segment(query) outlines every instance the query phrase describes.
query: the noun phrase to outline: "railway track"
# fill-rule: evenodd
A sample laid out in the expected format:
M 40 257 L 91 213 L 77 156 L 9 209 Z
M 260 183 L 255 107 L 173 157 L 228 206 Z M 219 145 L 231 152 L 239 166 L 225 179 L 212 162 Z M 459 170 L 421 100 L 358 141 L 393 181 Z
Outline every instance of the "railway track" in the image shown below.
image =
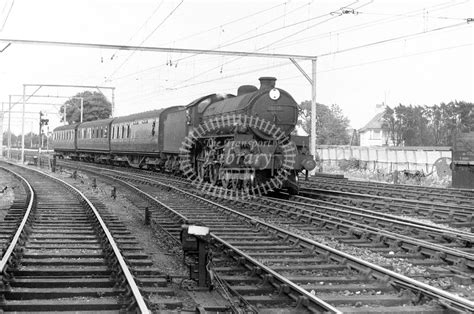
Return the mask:
M 248 255 L 260 263 L 257 273 L 265 273 L 264 265 L 276 274 L 281 275 L 293 284 L 313 293 L 326 302 L 345 312 L 355 312 L 369 309 L 373 311 L 395 311 L 442 312 L 448 308 L 473 309 L 473 302 L 457 297 L 372 264 L 363 261 L 341 252 L 319 244 L 314 241 L 267 223 L 253 216 L 246 215 L 222 205 L 184 191 L 175 187 L 157 182 L 150 179 L 128 174 L 113 173 L 103 170 L 119 180 L 130 181 L 139 186 L 135 192 L 147 191 L 149 202 L 161 201 L 154 206 L 153 219 L 172 235 L 177 236 L 180 224 L 186 221 L 198 222 L 210 227 L 215 241 L 227 241 L 222 245 L 228 248 L 234 247 L 241 255 L 237 260 L 242 260 L 242 254 Z M 217 272 L 221 278 L 225 279 L 233 291 L 237 291 L 247 301 L 254 305 L 265 306 L 262 298 L 262 291 L 271 288 L 266 285 L 268 280 L 256 278 L 250 278 L 236 274 L 238 267 L 234 266 L 229 269 L 228 264 L 220 265 L 220 259 L 224 260 L 220 253 L 219 258 L 214 260 L 215 266 L 212 270 Z M 262 290 L 250 285 L 245 282 L 258 282 L 267 288 Z M 246 268 L 255 270 L 255 266 Z M 431 299 L 429 303 L 423 302 Z
M 423 276 L 433 277 L 442 276 L 471 284 L 474 267 L 474 257 L 472 243 L 474 238 L 472 234 L 460 233 L 452 230 L 420 225 L 410 222 L 400 222 L 393 218 L 389 219 L 364 214 L 358 215 L 353 212 L 298 202 L 265 198 L 251 202 L 247 202 L 247 208 L 255 212 L 260 212 L 259 217 L 276 221 L 280 224 L 288 225 L 297 230 L 302 230 L 310 234 L 336 240 L 343 245 L 365 249 L 369 249 L 380 254 L 384 258 L 390 260 L 403 259 L 412 265 L 426 267 L 428 271 Z
M 448 225 L 457 228 L 466 228 L 470 229 L 474 227 L 474 216 L 471 206 L 439 203 L 427 201 L 421 201 L 391 197 L 348 192 L 344 192 L 339 190 L 333 190 L 310 188 L 302 188 L 299 195 L 322 201 L 358 207 L 374 211 L 408 217 L 428 219 L 435 223 Z
M 474 193 L 472 190 L 449 188 L 444 188 L 426 187 L 413 185 L 393 184 L 378 182 L 366 181 L 344 180 L 328 177 L 317 177 L 312 178 L 308 181 L 301 180 L 302 186 L 309 189 L 318 189 L 335 190 L 343 192 L 352 192 L 352 193 L 382 196 L 420 201 L 467 206 L 474 204 Z
M 147 305 L 112 235 L 95 208 L 80 192 L 64 182 L 36 171 L 3 163 L 1 167 L 15 173 L 25 187 L 28 203 L 20 223 L 11 235 L 8 247 L 4 250 L 0 264 L 1 282 L 1 295 L 0 310 L 7 312 L 14 311 L 95 311 L 112 310 L 149 312 Z

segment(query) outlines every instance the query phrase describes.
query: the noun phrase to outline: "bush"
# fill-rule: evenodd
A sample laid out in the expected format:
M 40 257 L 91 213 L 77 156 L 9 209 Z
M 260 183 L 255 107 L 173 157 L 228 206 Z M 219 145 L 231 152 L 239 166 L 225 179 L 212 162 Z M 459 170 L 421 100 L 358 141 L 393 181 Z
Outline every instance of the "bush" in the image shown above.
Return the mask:
M 360 166 L 365 166 L 367 165 L 361 165 L 361 161 L 354 158 L 352 158 L 348 160 L 346 159 L 338 161 L 338 165 L 341 170 L 343 171 L 347 171 L 353 169 L 359 169 L 362 167 Z

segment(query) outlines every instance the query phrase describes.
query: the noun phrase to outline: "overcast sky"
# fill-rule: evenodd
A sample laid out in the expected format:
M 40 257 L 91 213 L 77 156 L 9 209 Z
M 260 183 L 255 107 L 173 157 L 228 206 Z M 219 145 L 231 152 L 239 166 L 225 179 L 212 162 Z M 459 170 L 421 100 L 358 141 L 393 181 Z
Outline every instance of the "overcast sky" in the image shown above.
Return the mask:
M 337 103 L 356 129 L 365 125 L 375 113 L 375 105 L 384 102 L 392 107 L 398 104 L 430 105 L 457 100 L 473 101 L 474 72 L 473 23 L 468 24 L 465 19 L 474 17 L 472 0 L 442 0 L 308 1 L 267 1 L 126 0 L 0 0 L 0 38 L 94 43 L 293 54 L 319 56 L 317 64 L 317 101 L 328 105 Z M 176 105 L 184 105 L 201 96 L 216 92 L 235 93 L 239 85 L 257 84 L 260 76 L 275 76 L 279 87 L 291 93 L 297 102 L 311 99 L 311 85 L 289 60 L 240 57 L 121 51 L 64 47 L 13 44 L 0 54 L 0 102 L 8 102 L 8 94 L 22 94 L 23 84 L 67 84 L 113 86 L 115 91 L 116 116 Z M 57 107 L 42 105 L 27 105 L 27 112 L 49 111 L 53 126 L 58 124 Z M 36 94 L 70 96 L 84 89 L 44 88 Z M 48 102 L 61 103 L 62 99 L 32 98 L 31 102 Z M 36 130 L 37 120 L 28 120 L 26 129 Z M 311 63 L 303 60 L 300 65 L 311 75 Z M 20 123 L 18 115 L 13 117 L 14 132 Z M 7 42 L 0 42 L 0 50 L 6 46 Z M 31 93 L 37 88 L 29 87 L 26 93 Z M 370 44 L 387 40 L 384 44 Z M 110 100 L 110 92 L 103 91 Z

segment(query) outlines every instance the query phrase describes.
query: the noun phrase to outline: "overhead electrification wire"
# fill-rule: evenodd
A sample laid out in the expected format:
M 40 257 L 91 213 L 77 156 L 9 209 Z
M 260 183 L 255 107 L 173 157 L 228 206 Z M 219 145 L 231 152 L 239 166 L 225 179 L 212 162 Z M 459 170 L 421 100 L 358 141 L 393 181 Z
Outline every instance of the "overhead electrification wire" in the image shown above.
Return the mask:
M 353 31 L 359 29 L 378 25 L 378 24 L 397 20 L 402 18 L 392 19 L 383 18 L 378 20 L 349 27 L 344 28 L 331 32 L 341 34 L 347 32 Z M 322 38 L 329 36 L 330 33 L 325 33 L 319 35 L 304 38 L 297 41 L 291 41 L 281 45 L 274 46 L 274 48 L 279 48 L 298 43 L 301 41 L 307 42 L 309 39 Z M 155 70 L 164 66 L 164 64 L 160 64 L 139 71 L 130 73 L 114 79 L 115 80 L 125 79 L 125 78 L 150 71 Z M 451 1 L 429 7 L 430 11 L 434 11 L 445 8 L 450 6 L 459 5 L 456 3 L 453 4 Z M 196 54 L 177 59 L 176 62 L 180 62 L 186 59 L 196 56 Z M 309 3 L 292 10 L 286 14 L 290 14 L 306 6 L 311 3 Z M 411 14 L 420 11 L 419 9 L 411 11 L 406 12 L 403 14 Z M 239 38 L 250 31 L 247 31 L 242 34 L 235 37 Z M 259 28 L 264 26 L 270 22 L 258 25 Z M 217 48 L 223 48 L 227 43 L 225 44 Z M 358 9 L 368 4 L 365 4 L 358 7 Z M 282 17 L 281 15 L 276 18 L 280 19 Z M 225 25 L 229 25 L 231 22 L 224 24 Z M 213 29 L 217 29 L 220 27 L 215 27 Z M 217 68 L 218 67 L 211 69 L 211 71 Z M 237 20 L 243 20 L 241 18 Z M 227 65 L 228 63 L 223 64 Z
M 392 38 L 375 42 L 362 45 L 341 50 L 329 53 L 321 54 L 316 57 L 321 57 L 340 53 L 344 53 L 353 50 L 359 49 L 376 45 L 383 44 L 393 41 L 409 38 L 430 33 L 446 29 L 462 26 L 466 26 L 466 23 L 460 23 L 442 27 L 441 27 L 424 32 L 421 32 L 405 35 Z M 173 88 L 183 88 L 193 86 L 193 84 L 189 84 L 187 85 L 182 85 L 176 86 Z M 186 80 L 181 83 L 183 83 L 190 80 Z M 222 80 L 222 77 L 218 78 Z M 198 76 L 194 76 L 194 78 Z
M 368 22 L 355 25 L 348 27 L 341 28 L 330 32 L 301 38 L 297 40 L 291 41 L 287 41 L 286 43 L 279 45 L 273 47 L 275 48 L 282 48 L 295 45 L 299 43 L 307 43 L 312 40 L 330 37 L 331 35 L 335 34 L 339 35 L 355 31 L 388 23 L 395 22 L 399 20 L 404 19 L 404 17 L 390 17 L 388 18 L 384 18 L 373 21 Z M 445 9 L 465 3 L 465 2 L 458 3 L 446 2 L 426 8 L 433 12 Z M 404 15 L 409 14 L 413 14 L 416 12 L 421 12 L 416 15 L 421 16 L 424 10 L 422 9 L 416 9 L 418 10 L 409 11 L 402 14 Z
M 411 18 L 420 18 L 419 14 L 414 15 L 396 14 L 385 13 L 369 12 L 356 12 L 359 14 L 369 15 L 384 16 L 398 17 Z M 430 15 L 425 18 L 432 19 L 452 20 L 466 20 L 466 18 L 454 17 L 438 16 L 434 16 Z
M 210 28 L 206 30 L 202 31 L 180 38 L 176 39 L 175 42 L 183 41 L 184 40 L 204 34 L 208 32 L 216 30 L 221 28 L 244 20 L 270 11 L 279 7 L 286 5 L 286 4 L 291 1 L 286 1 L 281 4 L 273 6 L 269 8 L 246 15 L 230 21 L 215 27 Z
M 222 26 L 212 28 L 207 31 L 204 31 L 178 40 L 186 39 L 209 31 L 209 30 L 213 30 L 221 28 L 223 26 L 231 25 L 231 24 L 257 15 L 268 11 L 282 5 L 278 5 L 268 9 L 260 11 L 254 14 L 248 15 L 221 25 Z M 152 70 L 154 70 L 164 66 L 164 64 L 160 64 L 152 67 L 148 68 L 135 72 L 124 75 L 116 78 L 113 80 L 117 80 L 132 76 Z M 175 59 L 175 63 L 178 63 L 196 56 L 199 54 L 191 54 L 193 55 L 186 56 L 176 60 Z M 258 25 L 258 27 L 262 27 L 275 21 L 279 20 L 284 15 L 281 15 L 263 24 Z M 291 11 L 286 13 L 287 15 L 295 12 L 309 5 L 311 3 L 309 2 Z M 226 42 L 221 45 L 212 49 L 218 49 L 223 48 L 229 46 L 228 42 Z M 237 38 L 246 34 L 251 31 L 248 31 L 233 38 Z
M 9 17 L 15 2 L 15 0 L 12 0 L 11 4 L 4 21 L 0 29 L 0 31 L 4 31 L 3 30 Z M 3 10 L 2 11 L 3 13 Z
M 260 51 L 264 49 L 268 48 L 274 44 L 279 42 L 296 35 L 303 31 L 313 28 L 331 20 L 338 18 L 341 15 L 333 15 L 335 16 L 330 16 L 329 18 L 317 23 L 313 24 L 295 32 L 269 44 L 259 48 L 254 51 Z M 181 82 L 182 83 L 186 83 L 195 78 L 208 73 L 222 66 L 222 65 L 218 65 L 220 66 L 214 67 L 191 77 Z M 223 64 L 227 65 L 236 61 L 242 59 L 242 57 L 237 57 L 230 60 L 227 62 Z M 182 88 L 182 86 L 175 86 L 172 88 Z M 323 15 L 329 17 L 330 13 Z
M 322 18 L 326 16 L 330 16 L 329 18 L 320 22 L 311 25 L 297 31 L 278 40 L 257 49 L 254 51 L 260 51 L 266 48 L 268 48 L 276 43 L 280 42 L 297 35 L 303 32 L 313 28 L 327 22 L 339 17 L 343 14 L 332 15 L 336 11 L 331 11 L 331 12 L 318 16 L 314 18 L 306 19 L 309 21 Z M 213 68 L 201 73 L 181 82 L 184 83 L 189 81 L 201 75 L 205 74 L 214 70 L 217 68 L 224 66 L 222 65 Z M 359 0 L 356 0 L 341 8 L 347 8 L 359 2 Z M 226 65 L 236 61 L 243 57 L 237 57 L 223 64 Z M 374 1 L 370 1 L 362 4 L 356 8 L 359 8 L 363 7 L 373 2 Z M 174 88 L 180 88 L 175 86 Z M 299 25 L 300 23 L 295 24 Z
M 376 26 L 380 24 L 396 21 L 402 18 L 392 19 L 394 18 L 383 18 L 375 21 L 360 24 L 335 30 L 329 33 L 320 34 L 315 36 L 306 37 L 296 41 L 292 41 L 288 42 L 283 45 L 278 45 L 274 47 L 277 48 L 286 47 L 289 45 L 295 44 L 301 42 L 301 41 L 306 42 L 311 39 L 324 38 L 329 36 L 334 33 L 341 34 L 365 28 L 370 27 Z M 431 6 L 426 8 L 433 12 L 462 4 L 470 0 L 466 0 L 466 1 L 458 3 L 454 3 L 450 1 Z M 157 69 L 164 66 L 164 64 L 160 64 L 139 71 L 130 73 L 114 79 L 115 80 L 122 79 L 149 71 Z M 403 13 L 403 15 L 413 14 L 422 10 L 418 9 Z M 294 12 L 301 8 L 306 6 L 311 3 L 308 3 L 291 11 L 287 14 Z M 189 56 L 177 60 L 175 61 L 179 62 L 192 57 L 196 54 Z M 195 34 L 184 38 L 186 39 L 199 34 L 199 32 Z M 269 22 L 262 24 L 258 25 L 259 28 L 267 24 Z M 239 21 L 245 19 L 245 17 L 234 20 Z M 210 28 L 210 30 L 214 30 L 220 28 L 218 27 Z M 242 34 L 237 36 L 237 38 L 243 35 L 249 32 L 245 32 Z M 231 22 L 222 25 L 228 25 L 232 23 L 232 20 Z M 266 10 L 261 11 L 257 13 L 265 12 Z M 270 8 L 270 9 L 278 7 L 277 6 Z M 276 18 L 281 18 L 281 15 Z M 356 9 L 362 8 L 361 6 Z
M 142 46 L 156 31 L 160 27 L 172 16 L 181 5 L 184 1 L 185 0 L 181 0 L 179 4 L 165 17 L 163 21 L 159 24 L 150 32 L 148 36 L 147 36 L 142 40 L 138 46 Z M 109 78 L 114 76 L 129 59 L 135 54 L 136 50 L 131 52 L 128 56 L 113 72 L 109 77 L 108 80 Z
M 387 41 L 382 41 L 378 42 L 365 45 L 349 48 L 347 48 L 351 50 L 354 49 L 359 49 L 368 46 L 378 44 L 380 44 Z M 393 38 L 388 40 L 388 41 L 392 40 L 401 39 L 404 37 L 402 36 L 399 37 L 401 38 Z M 186 87 L 194 85 L 195 84 L 191 84 L 189 85 L 179 86 L 182 87 Z M 405 35 L 408 36 L 416 36 L 416 34 L 408 34 L 410 35 Z M 214 80 L 220 80 L 223 78 L 221 77 L 217 79 Z M 445 28 L 453 27 L 455 26 L 448 26 Z M 340 52 L 345 52 L 345 50 L 341 50 Z M 423 32 L 419 34 L 423 34 L 427 32 Z M 428 32 L 434 31 L 436 30 L 431 30 Z M 182 83 L 188 81 L 187 79 L 186 81 L 180 83 Z M 383 18 L 382 20 L 378 20 L 380 21 L 384 20 Z M 456 4 L 451 4 L 454 5 L 458 5 Z M 349 30 L 353 27 L 350 27 Z M 397 17 L 401 17 L 403 16 L 399 16 Z M 330 53 L 328 54 L 332 54 L 334 53 Z M 264 47 L 262 48 L 267 48 L 265 47 Z M 440 29 L 442 29 L 441 27 Z M 438 28 L 437 30 L 439 30 Z M 284 40 L 283 38 L 282 40 Z M 279 41 L 281 41 L 280 39 Z M 348 49 L 347 51 L 349 51 Z M 241 73 L 240 75 L 242 75 Z
M 328 21 L 339 17 L 340 15 L 331 16 L 331 13 L 326 13 L 326 14 L 318 16 L 318 18 L 321 18 L 326 16 L 330 16 L 329 18 L 325 20 L 311 25 L 299 30 L 295 32 L 290 35 L 286 36 L 281 40 L 283 40 L 301 32 L 310 29 Z M 221 67 L 223 65 L 218 65 L 220 66 L 214 67 L 191 77 L 181 82 L 181 84 L 185 83 L 195 78 L 205 74 L 214 70 L 217 68 Z M 242 58 L 243 57 L 237 57 L 223 64 L 227 65 L 238 60 Z M 257 49 L 255 49 L 255 51 L 259 51 L 264 49 L 267 48 L 273 44 L 273 43 Z M 175 86 L 172 88 L 181 88 L 181 86 Z M 352 4 L 355 3 L 354 1 Z
M 400 59 L 432 53 L 466 47 L 474 45 L 472 42 L 468 43 L 424 51 L 398 56 L 391 57 L 369 61 L 330 69 L 317 71 L 317 73 L 322 73 L 329 72 L 351 68 L 383 62 Z M 277 68 L 292 65 L 286 62 L 273 65 L 250 70 L 251 71 L 240 72 L 230 75 L 213 79 L 206 80 L 182 86 L 180 87 L 183 88 L 190 87 L 210 83 L 215 82 L 223 79 L 224 78 L 231 78 L 253 73 L 273 68 Z M 297 76 L 285 77 L 279 79 L 281 80 L 298 78 L 302 76 L 298 75 Z
M 383 62 L 399 59 L 422 55 L 437 52 L 450 50 L 460 48 L 471 46 L 473 46 L 473 45 L 472 41 L 471 43 L 462 44 L 430 50 L 423 51 L 399 56 L 391 57 L 375 60 L 365 62 L 346 66 L 335 68 L 330 69 L 326 70 L 318 71 L 318 73 L 322 73 L 335 71 L 361 66 L 373 64 Z
M 126 42 L 127 44 L 131 42 L 134 37 L 146 26 L 151 19 L 161 7 L 164 1 L 165 0 L 161 0 L 157 7 L 154 9 L 152 13 L 147 19 L 137 30 Z M 117 52 L 114 52 L 110 59 L 112 60 L 115 57 L 119 50 L 115 51 Z
M 8 3 L 8 2 L 9 1 L 5 0 L 2 10 L 0 14 L 0 16 L 4 16 L 3 15 L 7 7 Z
M 247 39 L 244 39 L 234 42 L 231 41 L 235 39 L 243 36 L 249 33 L 255 31 L 252 29 L 237 36 L 230 40 L 223 43 L 218 46 L 213 48 L 214 49 L 219 49 L 227 47 L 239 42 L 248 40 L 253 39 L 259 36 L 259 35 L 252 36 Z M 293 10 L 284 14 L 278 16 L 265 23 L 258 25 L 258 29 L 279 20 L 286 15 L 292 14 L 293 13 L 309 5 L 311 3 L 307 3 Z M 180 62 L 198 55 L 199 54 L 193 54 L 176 60 L 176 62 Z M 300 23 L 302 23 L 307 21 L 309 20 L 305 20 Z M 282 29 L 281 27 L 276 30 Z M 261 35 L 265 35 L 267 34 L 263 34 Z
M 410 38 L 435 32 L 447 29 L 454 28 L 467 25 L 464 21 L 463 23 L 459 23 L 441 27 L 425 31 L 399 36 L 370 43 L 362 45 L 352 47 L 332 52 L 317 55 L 317 57 L 321 57 L 331 55 L 343 53 L 359 49 L 373 46 L 399 40 L 404 39 Z

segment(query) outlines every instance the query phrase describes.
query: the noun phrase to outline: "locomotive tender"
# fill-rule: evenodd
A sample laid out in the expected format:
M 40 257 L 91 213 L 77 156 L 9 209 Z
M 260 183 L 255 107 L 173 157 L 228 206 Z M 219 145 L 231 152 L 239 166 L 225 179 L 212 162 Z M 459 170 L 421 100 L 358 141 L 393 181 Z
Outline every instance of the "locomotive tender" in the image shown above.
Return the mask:
M 294 153 L 291 157 L 291 166 L 281 187 L 286 188 L 292 193 L 298 193 L 298 173 L 304 170 L 309 171 L 315 168 L 315 163 L 309 152 L 309 137 L 292 135 L 296 125 L 298 116 L 297 104 L 290 94 L 283 90 L 275 87 L 275 77 L 262 77 L 260 88 L 249 85 L 240 86 L 236 95 L 226 94 L 211 94 L 200 98 L 185 106 L 177 106 L 119 117 L 57 127 L 53 132 L 53 143 L 55 154 L 60 157 L 99 163 L 113 164 L 179 173 L 182 169 L 182 158 L 183 145 L 194 129 L 206 124 L 206 132 L 194 139 L 189 155 L 193 170 L 196 176 L 205 181 L 228 188 L 237 189 L 262 184 L 274 178 L 285 162 L 285 151 L 274 135 L 277 129 L 286 136 L 288 142 L 293 143 Z M 260 124 L 235 123 L 236 118 L 244 117 Z M 223 121 L 221 125 L 214 121 Z M 231 118 L 234 124 L 228 123 Z

